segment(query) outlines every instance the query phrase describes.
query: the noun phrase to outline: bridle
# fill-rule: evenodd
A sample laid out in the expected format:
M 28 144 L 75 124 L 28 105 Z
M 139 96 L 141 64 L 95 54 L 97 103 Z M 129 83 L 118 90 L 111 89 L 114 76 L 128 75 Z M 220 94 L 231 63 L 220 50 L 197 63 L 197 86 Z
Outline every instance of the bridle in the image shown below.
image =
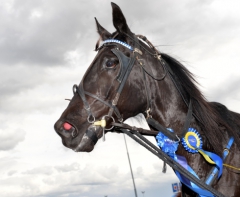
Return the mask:
M 88 114 L 88 118 L 87 119 L 89 123 L 93 123 L 95 122 L 95 118 L 92 113 L 90 106 L 85 96 L 86 95 L 87 95 L 101 102 L 110 108 L 109 112 L 108 112 L 107 116 L 112 117 L 114 112 L 119 122 L 120 121 L 121 123 L 123 120 L 121 115 L 117 107 L 116 107 L 120 96 L 124 86 L 133 67 L 136 59 L 135 50 L 129 45 L 125 43 L 118 40 L 112 39 L 111 39 L 104 41 L 103 44 L 98 50 L 100 50 L 105 47 L 113 45 L 117 46 L 110 50 L 118 57 L 121 67 L 120 71 L 118 75 L 117 80 L 119 83 L 114 99 L 110 103 L 105 101 L 98 96 L 84 90 L 83 85 L 83 80 L 80 84 L 79 87 L 76 85 L 73 86 L 73 92 L 76 93 L 76 91 L 83 101 L 84 107 Z M 130 50 L 131 52 L 131 56 L 129 57 L 125 56 L 124 53 L 119 50 L 118 45 L 118 44 L 124 46 Z
M 114 113 L 117 118 L 117 121 L 121 123 L 124 121 L 121 114 L 117 107 L 118 102 L 123 89 L 129 76 L 134 65 L 136 61 L 140 64 L 143 70 L 144 83 L 147 99 L 147 111 L 146 109 L 147 116 L 149 116 L 151 107 L 151 103 L 147 89 L 145 72 L 154 78 L 152 75 L 145 70 L 139 57 L 139 55 L 142 55 L 142 51 L 139 49 L 141 45 L 145 50 L 156 58 L 160 60 L 160 55 L 154 47 L 155 54 L 148 50 L 139 43 L 139 39 L 134 35 L 133 36 L 126 35 L 133 40 L 133 47 L 124 42 L 120 41 L 116 39 L 110 39 L 103 41 L 103 44 L 96 50 L 100 51 L 103 47 L 114 46 L 111 50 L 117 57 L 119 61 L 121 67 L 118 75 L 117 80 L 119 84 L 114 97 L 112 101 L 108 102 L 104 100 L 98 96 L 84 90 L 83 85 L 83 79 L 79 86 L 75 85 L 73 87 L 73 92 L 78 94 L 83 102 L 84 108 L 87 112 L 88 115 L 87 120 L 90 124 L 101 126 L 105 130 L 111 130 L 114 126 L 109 127 L 111 128 L 106 128 L 106 118 L 110 118 L 115 123 L 115 119 L 113 116 Z M 108 107 L 109 107 L 108 113 L 102 117 L 101 121 L 96 121 L 95 117 L 92 112 L 91 108 L 86 98 L 86 95 L 91 97 L 99 101 Z M 119 51 L 119 46 L 123 46 L 130 51 L 130 57 L 127 57 L 120 49 Z M 162 65 L 165 72 L 164 75 L 160 80 L 164 79 L 167 72 L 164 64 L 160 61 L 161 65 Z M 94 138 L 94 143 L 98 142 L 96 136 Z M 94 134 L 92 133 L 88 135 L 91 139 Z M 137 36 L 142 39 L 146 37 Z M 104 135 L 104 130 L 102 134 Z
M 82 100 L 84 107 L 88 114 L 87 121 L 91 124 L 97 126 L 101 126 L 103 129 L 103 140 L 105 140 L 105 130 L 111 130 L 115 127 L 114 124 L 116 121 L 113 115 L 114 113 L 117 118 L 117 121 L 120 123 L 124 122 L 121 114 L 117 107 L 118 102 L 123 89 L 136 60 L 140 64 L 143 71 L 143 79 L 146 93 L 147 101 L 147 108 L 145 112 L 147 119 L 151 117 L 151 99 L 148 92 L 148 88 L 146 82 L 146 73 L 155 80 L 159 81 L 164 79 L 167 73 L 172 73 L 171 69 L 163 59 L 155 47 L 143 36 L 139 35 L 138 37 L 147 43 L 154 53 L 153 53 L 148 49 L 141 44 L 138 39 L 134 34 L 133 37 L 126 34 L 133 42 L 134 47 L 131 46 L 121 41 L 114 39 L 105 40 L 102 45 L 102 46 L 98 48 L 98 51 L 105 47 L 111 46 L 115 46 L 111 51 L 118 57 L 119 61 L 121 67 L 117 78 L 119 85 L 112 101 L 108 102 L 102 99 L 98 96 L 84 90 L 83 85 L 83 79 L 79 86 L 75 85 L 73 87 L 73 92 L 78 94 Z M 164 75 L 159 79 L 157 79 L 152 75 L 146 71 L 139 56 L 142 55 L 142 51 L 138 48 L 141 46 L 145 51 L 154 57 L 158 59 L 164 71 Z M 91 108 L 86 98 L 86 94 L 87 95 L 99 101 L 110 108 L 107 114 L 103 116 L 101 120 L 96 121 L 95 117 L 92 112 Z M 182 134 L 183 136 L 189 125 L 192 115 L 192 109 L 191 98 L 189 105 L 187 104 L 188 108 L 189 108 L 186 120 Z M 178 141 L 179 137 L 175 134 L 170 132 L 162 126 L 161 130 L 171 139 Z M 97 140 L 96 133 L 90 130 L 86 130 L 86 135 L 96 144 Z M 130 57 L 128 57 L 119 49 L 119 45 L 126 47 L 130 52 Z M 106 129 L 106 118 L 110 118 L 112 121 L 111 127 Z M 149 124 L 154 124 L 154 120 L 153 123 L 151 118 Z M 95 59 L 98 57 L 96 55 Z

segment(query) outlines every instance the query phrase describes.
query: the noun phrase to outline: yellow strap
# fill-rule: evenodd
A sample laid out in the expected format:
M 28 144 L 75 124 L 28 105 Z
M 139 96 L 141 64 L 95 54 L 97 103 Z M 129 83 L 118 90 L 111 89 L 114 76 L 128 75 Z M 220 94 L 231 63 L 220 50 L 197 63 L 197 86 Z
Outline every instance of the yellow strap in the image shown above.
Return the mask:
M 228 167 L 233 169 L 238 170 L 240 171 L 240 168 L 235 167 L 227 164 L 222 164 L 226 167 Z
M 203 158 L 204 157 L 206 161 L 212 164 L 216 164 L 215 163 L 210 157 L 200 150 L 197 151 L 202 154 Z M 223 164 L 223 166 L 231 168 L 235 170 L 236 170 L 240 171 L 240 168 L 235 167 L 227 164 Z
M 205 159 L 205 160 L 211 164 L 215 164 L 215 162 L 206 154 L 202 151 L 200 150 L 198 150 L 199 154 L 200 152 L 201 154 Z
M 106 126 L 106 121 L 107 120 L 103 119 L 99 121 L 96 121 L 92 124 L 96 126 L 101 126 L 103 128 L 107 127 Z

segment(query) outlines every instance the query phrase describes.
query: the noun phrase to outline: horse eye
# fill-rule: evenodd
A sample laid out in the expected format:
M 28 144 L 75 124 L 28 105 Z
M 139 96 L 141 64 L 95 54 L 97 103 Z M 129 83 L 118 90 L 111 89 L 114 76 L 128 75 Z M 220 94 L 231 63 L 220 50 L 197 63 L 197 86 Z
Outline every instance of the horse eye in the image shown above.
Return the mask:
M 118 64 L 118 60 L 111 60 L 111 59 L 107 61 L 105 65 L 107 69 L 108 68 L 113 68 Z

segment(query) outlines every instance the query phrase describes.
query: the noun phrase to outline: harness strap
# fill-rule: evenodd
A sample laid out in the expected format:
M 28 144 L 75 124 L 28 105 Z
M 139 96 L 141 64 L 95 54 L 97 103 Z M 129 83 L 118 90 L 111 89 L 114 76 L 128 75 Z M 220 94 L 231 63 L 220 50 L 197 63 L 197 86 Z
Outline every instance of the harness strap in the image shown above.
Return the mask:
M 187 132 L 190 125 L 190 124 L 192 117 L 192 100 L 190 99 L 188 110 L 186 118 L 182 132 L 180 138 L 184 137 L 186 133 Z
M 210 192 L 214 195 L 218 197 L 225 197 L 223 194 L 209 186 L 199 179 L 192 174 L 187 170 L 180 164 L 164 153 L 161 149 L 157 147 L 151 142 L 146 138 L 140 134 L 137 130 L 120 129 L 117 131 L 120 131 L 126 134 L 138 143 L 165 162 L 171 167 L 175 170 L 182 174 L 185 177 L 198 186 Z
M 85 91 L 85 94 L 89 96 L 98 100 L 110 108 L 114 110 L 112 111 L 114 111 L 116 116 L 117 116 L 118 119 L 121 119 L 121 115 L 118 109 L 119 108 L 117 108 L 109 103 L 105 101 L 99 97 L 95 95 Z
M 143 75 L 144 83 L 145 90 L 146 94 L 147 102 L 147 106 L 146 111 L 149 110 L 153 109 L 152 108 L 152 101 L 149 95 L 149 92 L 147 87 L 146 74 L 144 69 L 141 65 Z
M 178 136 L 172 132 L 171 132 L 159 123 L 154 119 L 150 117 L 150 118 L 147 119 L 148 124 L 159 131 L 160 131 L 166 136 L 170 139 L 174 141 L 179 141 L 180 138 L 184 137 L 189 128 L 192 116 L 192 102 L 190 98 L 190 101 L 189 106 L 186 118 L 182 132 L 180 136 Z
M 158 133 L 158 131 L 146 130 L 141 128 L 133 127 L 127 124 L 122 123 L 112 122 L 111 125 L 122 129 L 135 130 L 136 130 L 140 133 L 144 135 L 150 135 L 148 136 L 157 135 Z
M 136 57 L 135 53 L 133 53 L 133 57 L 131 57 L 129 63 L 125 72 L 123 75 L 122 80 L 117 90 L 117 92 L 114 99 L 113 98 L 112 105 L 115 107 L 117 104 L 122 91 L 125 84 L 132 69 L 134 65 L 135 59 L 136 61 Z M 112 49 L 113 52 L 118 56 L 120 56 L 116 54 L 123 53 L 121 52 L 116 49 Z M 110 108 L 108 115 L 111 116 L 112 116 L 113 112 L 113 108 Z M 122 117 L 120 121 L 119 119 L 120 123 L 122 121 Z
M 94 122 L 95 120 L 95 119 L 93 115 L 92 114 L 88 101 L 87 101 L 85 96 L 85 92 L 83 88 L 83 84 L 81 82 L 79 86 L 79 87 L 75 84 L 73 87 L 73 92 L 75 93 L 77 92 L 81 98 L 83 102 L 85 110 L 87 111 L 88 115 L 88 119 L 89 121 L 92 116 L 93 120 Z
M 160 131 L 170 139 L 174 141 L 178 141 L 178 139 L 175 134 L 170 132 L 163 126 L 154 119 L 152 118 L 148 118 L 147 121 L 148 124 L 152 127 L 159 131 Z
M 206 178 L 205 183 L 209 185 L 212 185 L 214 181 L 217 178 L 218 170 L 219 172 L 218 168 L 214 167 L 213 166 Z M 226 160 L 227 155 L 228 157 L 229 151 L 234 141 L 234 139 L 232 136 L 229 140 L 229 141 L 227 145 L 223 151 L 222 161 L 223 159 L 223 161 Z

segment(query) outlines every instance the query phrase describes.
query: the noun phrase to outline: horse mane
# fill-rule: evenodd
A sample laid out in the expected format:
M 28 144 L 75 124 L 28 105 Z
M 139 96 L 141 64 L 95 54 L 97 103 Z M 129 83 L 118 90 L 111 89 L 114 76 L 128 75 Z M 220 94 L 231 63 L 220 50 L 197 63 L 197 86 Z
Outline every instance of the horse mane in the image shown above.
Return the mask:
M 223 127 L 229 132 L 230 136 L 233 136 L 239 148 L 240 140 L 238 134 L 232 127 L 233 121 L 229 121 L 225 119 L 224 115 L 238 116 L 238 120 L 240 120 L 240 115 L 236 113 L 229 111 L 224 105 L 208 102 L 196 85 L 199 83 L 195 80 L 194 76 L 185 66 L 175 59 L 167 54 L 161 53 L 162 58 L 167 62 L 169 66 L 173 73 L 172 77 L 175 82 L 177 87 L 188 104 L 191 97 L 192 102 L 193 113 L 199 126 L 206 136 L 210 144 L 217 154 L 222 154 L 222 149 L 221 149 L 223 145 L 227 144 L 229 139 L 225 139 L 228 137 L 221 128 Z M 225 109 L 225 113 L 220 113 L 219 107 Z M 233 124 L 237 124 L 236 122 Z
M 240 140 L 239 135 L 236 131 L 236 125 L 233 129 L 231 124 L 236 124 L 240 131 L 240 115 L 236 113 L 229 111 L 224 105 L 208 102 L 207 100 L 197 86 L 198 82 L 195 80 L 195 76 L 181 63 L 177 60 L 167 54 L 158 52 L 161 56 L 168 64 L 173 73 L 172 77 L 183 97 L 186 104 L 188 105 L 191 97 L 192 103 L 193 113 L 200 128 L 204 133 L 209 141 L 209 143 L 215 151 L 217 153 L 221 155 L 223 146 L 228 143 L 228 135 L 223 132 L 223 128 L 229 132 L 230 136 L 233 136 L 239 148 L 240 148 Z M 115 32 L 110 36 L 112 37 L 126 42 L 126 35 Z M 221 111 L 225 111 L 229 116 L 235 116 L 231 119 L 236 119 L 239 121 L 231 121 L 225 119 L 223 112 L 220 112 L 219 107 L 225 109 Z M 96 45 L 96 51 L 99 45 L 102 38 L 101 35 Z M 141 42 L 141 45 L 147 46 L 145 43 Z M 155 51 L 156 49 L 155 47 L 151 48 Z M 152 46 L 154 45 L 149 42 Z

